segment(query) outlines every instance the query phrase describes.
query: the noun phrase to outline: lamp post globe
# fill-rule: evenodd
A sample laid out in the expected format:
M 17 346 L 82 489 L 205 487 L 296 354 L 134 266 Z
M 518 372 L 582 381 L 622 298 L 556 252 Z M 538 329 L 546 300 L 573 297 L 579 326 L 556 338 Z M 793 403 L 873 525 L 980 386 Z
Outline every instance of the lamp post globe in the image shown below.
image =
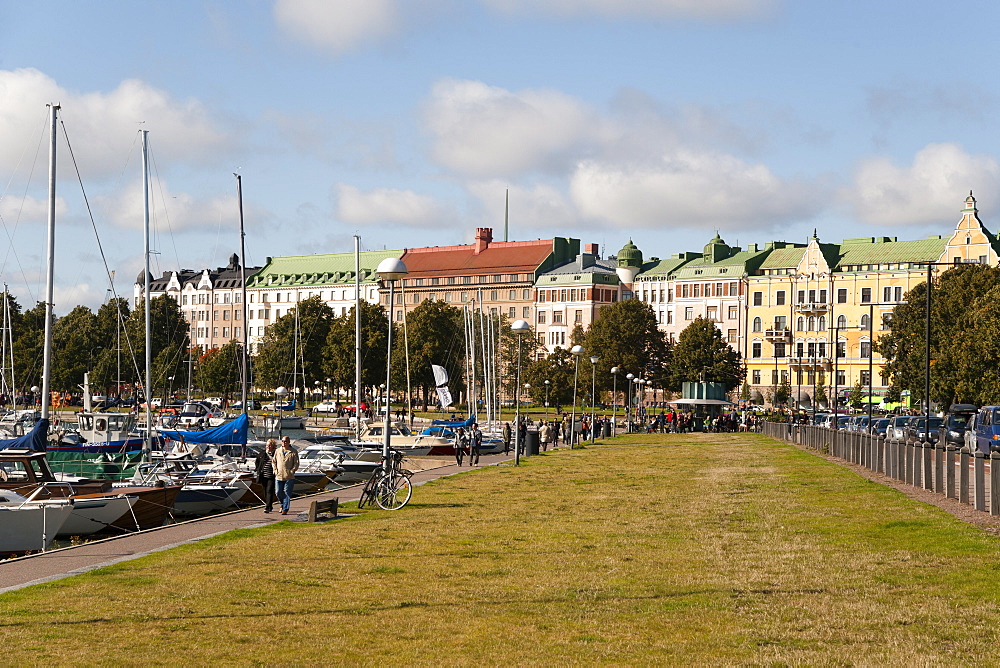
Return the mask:
M 281 438 L 282 407 L 284 398 L 288 393 L 288 390 L 283 386 L 279 386 L 274 392 L 276 399 L 275 404 L 278 414 L 276 425 L 276 430 L 279 442 Z
M 510 326 L 512 332 L 517 336 L 516 380 L 515 385 L 515 420 L 514 431 L 515 445 L 514 449 L 515 455 L 515 466 L 519 466 L 521 448 L 524 446 L 521 442 L 520 402 L 521 380 L 521 342 L 524 335 L 530 332 L 530 325 L 524 319 L 517 319 Z
M 575 345 L 569 350 L 575 359 L 574 381 L 573 396 L 573 405 L 570 424 L 570 448 L 573 449 L 575 441 L 575 415 L 577 399 L 577 391 L 578 375 L 579 359 L 585 352 L 584 348 L 579 345 Z
M 388 399 L 390 393 L 392 342 L 392 336 L 394 317 L 394 289 L 396 281 L 404 279 L 408 273 L 408 269 L 403 261 L 398 258 L 389 257 L 382 260 L 377 267 L 376 272 L 381 281 L 388 283 L 389 288 L 387 345 L 385 396 L 385 412 L 383 452 L 383 469 L 388 473 L 390 466 L 391 426 Z
M 546 416 L 549 412 L 549 393 L 550 383 L 549 379 L 544 381 L 545 389 L 545 402 Z

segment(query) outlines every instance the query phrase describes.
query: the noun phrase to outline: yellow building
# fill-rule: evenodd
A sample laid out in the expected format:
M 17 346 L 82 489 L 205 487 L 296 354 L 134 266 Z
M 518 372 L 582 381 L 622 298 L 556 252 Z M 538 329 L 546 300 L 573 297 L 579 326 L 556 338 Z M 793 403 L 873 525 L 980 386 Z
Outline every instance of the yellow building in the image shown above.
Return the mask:
M 815 234 L 806 246 L 774 250 L 762 264 L 757 274 L 748 278 L 748 320 L 750 327 L 746 360 L 754 401 L 766 400 L 781 382 L 788 378 L 793 396 L 803 406 L 811 406 L 815 386 L 824 385 L 827 397 L 839 396 L 841 404 L 856 383 L 871 387 L 875 395 L 884 393 L 889 383 L 883 372 L 884 359 L 872 350 L 872 343 L 891 326 L 891 311 L 913 287 L 926 281 L 928 262 L 936 273 L 948 268 L 940 265 L 971 262 L 996 265 L 1000 243 L 979 221 L 975 198 L 970 193 L 956 228 L 949 237 L 937 236 L 922 240 L 902 241 L 890 236 L 847 239 L 838 244 L 821 243 Z

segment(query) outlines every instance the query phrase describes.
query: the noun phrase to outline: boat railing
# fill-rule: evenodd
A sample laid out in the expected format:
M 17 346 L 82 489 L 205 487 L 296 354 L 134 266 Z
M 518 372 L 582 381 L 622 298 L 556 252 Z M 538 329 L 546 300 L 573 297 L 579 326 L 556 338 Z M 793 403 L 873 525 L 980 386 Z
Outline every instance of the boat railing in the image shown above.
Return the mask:
M 21 506 L 42 501 L 51 501 L 55 495 L 52 495 L 50 490 L 53 488 L 65 488 L 70 493 L 63 497 L 58 498 L 69 498 L 74 494 L 74 490 L 71 484 L 67 482 L 55 481 L 40 483 L 26 498 L 24 502 L 22 502 Z M 49 492 L 47 496 L 43 498 L 39 498 L 43 492 Z

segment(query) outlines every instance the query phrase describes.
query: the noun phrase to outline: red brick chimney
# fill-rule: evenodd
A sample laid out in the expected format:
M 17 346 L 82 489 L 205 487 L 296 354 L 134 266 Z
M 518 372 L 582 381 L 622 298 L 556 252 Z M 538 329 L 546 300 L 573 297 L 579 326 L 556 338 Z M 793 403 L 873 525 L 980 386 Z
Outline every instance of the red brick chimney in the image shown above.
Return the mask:
M 592 255 L 598 255 L 599 249 L 599 244 L 595 243 L 589 243 L 584 245 L 584 253 Z
M 474 254 L 478 255 L 489 246 L 493 239 L 491 228 L 477 228 L 475 239 L 475 249 Z

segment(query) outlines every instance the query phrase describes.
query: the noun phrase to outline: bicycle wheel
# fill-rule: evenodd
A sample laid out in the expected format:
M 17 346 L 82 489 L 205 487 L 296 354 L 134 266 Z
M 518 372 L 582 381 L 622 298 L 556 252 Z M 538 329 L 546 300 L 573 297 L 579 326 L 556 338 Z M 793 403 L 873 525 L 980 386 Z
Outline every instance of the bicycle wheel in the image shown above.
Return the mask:
M 360 497 L 358 501 L 358 508 L 361 509 L 367 506 L 374 506 L 377 494 L 377 490 L 381 488 L 381 480 L 384 474 L 381 470 L 377 470 L 373 474 L 371 478 L 367 481 L 363 489 Z
M 375 500 L 379 507 L 386 510 L 394 510 L 399 509 L 406 505 L 412 496 L 412 487 L 409 478 L 403 475 L 398 475 L 394 476 L 386 476 L 380 481 L 377 490 Z

